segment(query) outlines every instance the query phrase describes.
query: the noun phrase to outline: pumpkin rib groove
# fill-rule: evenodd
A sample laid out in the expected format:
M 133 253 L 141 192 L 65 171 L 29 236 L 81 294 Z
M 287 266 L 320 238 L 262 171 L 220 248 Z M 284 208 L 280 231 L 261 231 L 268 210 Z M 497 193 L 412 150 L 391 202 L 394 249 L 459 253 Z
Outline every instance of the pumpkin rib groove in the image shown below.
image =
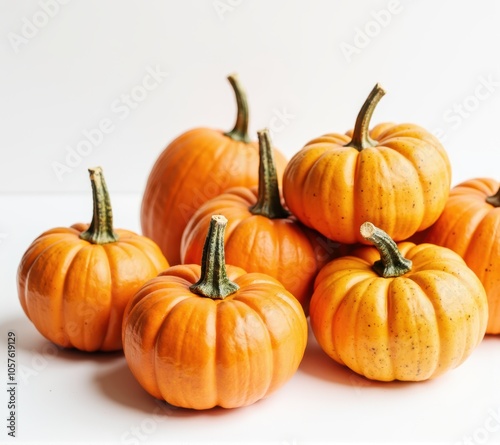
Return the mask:
M 271 377 L 268 381 L 266 387 L 265 394 L 268 394 L 269 392 L 274 390 L 277 383 L 277 374 L 275 368 L 275 362 L 277 359 L 276 355 L 277 351 L 276 344 L 277 346 L 277 339 L 269 325 L 269 321 L 264 317 L 262 313 L 257 312 L 260 320 L 262 320 L 263 326 L 266 326 L 265 332 L 268 343 L 271 345 L 271 356 L 270 373 Z M 276 310 L 279 310 L 281 317 L 280 316 L 282 322 L 284 320 L 288 322 L 288 326 L 292 326 L 289 321 L 290 319 L 286 313 L 283 304 L 278 304 L 274 301 L 272 301 L 273 309 L 273 315 L 277 320 Z M 278 287 L 274 288 L 272 293 L 275 298 L 279 298 L 282 302 L 286 301 L 281 297 Z M 287 306 L 286 305 L 287 310 L 291 307 L 286 300 Z M 255 298 L 261 298 L 261 296 L 255 293 Z M 267 302 L 269 305 L 269 298 Z M 281 376 L 279 380 L 282 380 Z M 246 302 L 247 306 L 248 302 Z
M 453 225 L 450 225 L 450 229 L 447 233 L 445 239 L 438 244 L 447 245 L 453 238 L 458 226 L 460 234 L 465 226 L 469 233 L 474 233 L 480 223 L 482 218 L 487 214 L 487 210 L 479 209 L 475 202 L 471 201 L 468 203 L 462 202 L 459 207 L 459 212 L 454 219 Z M 465 257 L 470 246 L 471 237 L 466 238 L 467 243 L 461 247 L 460 251 L 455 250 L 460 256 Z M 471 212 L 474 212 L 474 218 L 470 219 Z M 456 211 L 455 205 L 452 210 Z
M 158 371 L 162 366 L 159 362 L 161 355 L 158 350 L 160 342 L 163 341 L 162 332 L 170 328 L 171 319 L 175 317 L 177 311 L 183 311 L 182 305 L 189 299 L 182 299 L 170 308 L 170 309 L 158 327 L 155 338 L 155 342 L 153 350 L 154 360 L 154 368 L 155 382 L 160 382 L 162 379 L 157 377 L 162 374 Z M 189 327 L 191 318 L 195 310 L 194 306 L 186 305 L 190 310 L 188 315 L 185 319 L 184 325 Z M 180 335 L 176 339 L 176 344 L 183 344 L 189 328 L 178 333 Z M 160 393 L 167 403 L 171 403 L 168 396 L 164 392 L 162 387 L 158 385 L 159 390 Z M 178 356 L 174 357 L 171 355 L 168 360 L 174 363 L 179 363 L 183 361 Z M 176 394 L 176 398 L 184 399 L 184 394 L 182 390 L 182 385 L 179 385 L 179 390 Z M 176 369 L 173 378 L 177 378 L 177 371 Z M 174 351 L 177 353 L 182 355 L 182 351 Z
M 430 298 L 428 293 L 426 289 L 427 286 L 424 281 L 420 279 L 421 275 L 419 272 L 411 274 L 408 278 L 412 280 L 422 291 L 428 297 L 431 304 L 433 308 L 436 327 L 438 331 L 438 335 L 436 339 L 436 347 L 438 351 L 438 361 L 434 371 L 434 375 L 442 365 L 442 362 L 444 353 L 443 349 L 443 344 L 442 340 L 444 336 L 443 327 L 439 321 L 439 317 L 438 313 L 442 311 L 442 307 L 437 305 L 435 298 Z M 445 367 L 450 367 L 448 362 Z
M 412 275 L 412 280 L 425 289 L 427 287 L 432 287 L 433 293 L 426 292 L 434 308 L 437 320 L 442 320 L 443 316 L 451 321 L 452 320 L 442 304 L 442 298 L 443 290 L 438 299 L 434 298 L 436 294 L 435 290 L 437 287 L 437 280 L 440 280 L 445 286 L 449 288 L 448 281 L 442 279 L 443 275 L 449 280 L 451 279 L 462 288 L 466 287 L 458 277 L 446 271 L 426 270 L 425 276 L 421 274 L 416 274 Z M 454 355 L 448 359 L 448 363 L 445 363 L 447 368 L 449 367 L 454 368 L 462 362 L 464 357 L 469 351 L 466 342 L 470 329 L 467 324 L 467 332 L 459 332 L 462 334 L 459 342 L 456 342 L 457 337 L 456 332 L 453 336 L 444 331 L 445 324 L 438 322 L 440 350 L 439 364 L 442 364 L 444 358 L 442 353 L 444 349 L 441 344 L 443 339 L 447 340 L 447 348 L 452 343 L 455 350 Z M 457 298 L 454 298 L 455 304 L 460 303 L 460 314 L 466 314 L 467 312 L 463 302 Z M 455 293 L 449 289 L 447 294 Z M 457 351 L 460 355 L 458 358 Z M 422 286 L 423 282 L 426 285 Z
M 388 171 L 393 170 L 390 160 L 397 152 L 398 166 L 406 166 L 405 172 L 415 174 L 415 181 L 409 181 L 418 189 L 412 191 L 414 202 L 411 211 L 415 212 L 414 210 L 417 206 L 416 199 L 420 201 L 419 209 L 424 209 L 426 205 L 426 194 L 422 182 L 424 178 L 424 172 L 420 169 L 416 168 L 414 162 L 398 150 L 391 148 L 386 148 L 383 144 L 379 147 L 379 154 L 384 158 Z M 419 218 L 414 214 L 409 222 L 418 221 L 412 226 L 405 226 L 403 231 L 401 221 L 396 224 L 402 233 L 400 237 L 402 239 L 408 238 L 406 233 L 415 233 L 424 224 L 423 211 L 420 211 L 421 217 Z M 393 189 L 397 191 L 401 186 L 405 187 L 409 180 L 408 176 L 401 172 L 401 177 L 399 177 L 397 183 L 392 182 Z M 390 214 L 397 214 L 401 212 L 396 202 L 398 199 L 393 197 L 391 204 Z M 397 229 L 393 226 L 390 231 L 394 231 Z
M 67 296 L 69 293 L 68 285 L 68 280 L 72 275 L 73 269 L 76 269 L 75 273 L 81 271 L 81 265 L 77 264 L 77 259 L 83 255 L 86 263 L 83 270 L 85 270 L 84 289 L 82 293 L 85 297 L 79 300 L 82 309 L 87 313 L 88 310 L 94 311 L 97 307 L 93 304 L 89 304 L 89 298 L 93 293 L 88 288 L 89 282 L 94 281 L 87 278 L 94 268 L 92 267 L 94 256 L 103 255 L 105 260 L 107 257 L 106 252 L 102 245 L 88 245 L 81 248 L 72 259 L 66 271 L 64 280 L 63 295 Z M 79 317 L 81 323 L 83 320 L 83 325 L 78 326 L 81 331 L 77 337 L 82 337 L 82 345 L 76 345 L 74 340 L 68 335 L 69 340 L 73 347 L 88 351 L 97 350 L 101 348 L 104 343 L 109 326 L 109 321 L 112 307 L 108 306 L 106 321 L 104 325 L 107 329 L 99 337 L 99 342 L 96 342 L 95 347 L 90 345 L 90 341 L 96 334 L 91 332 L 93 327 L 91 323 L 87 325 L 87 321 Z M 113 281 L 109 263 L 108 261 L 103 261 L 102 264 L 107 266 L 109 290 L 113 289 Z M 66 308 L 68 304 L 67 299 L 63 298 L 63 310 L 66 320 L 65 324 L 67 324 L 67 312 Z M 114 295 L 110 295 L 111 303 Z M 97 251 L 101 251 L 98 255 Z M 72 319 L 71 323 L 75 323 Z
M 205 157 L 203 156 L 206 152 L 206 149 L 214 142 L 210 141 L 205 141 L 205 144 L 196 150 L 199 151 L 199 155 L 191 159 L 187 164 L 181 163 L 182 171 L 182 175 L 176 176 L 174 184 L 174 189 L 170 191 L 175 198 L 171 204 L 178 205 L 178 197 L 180 196 L 179 189 L 183 186 L 187 179 L 192 175 L 192 171 L 198 163 L 203 164 L 205 163 L 200 161 Z M 202 181 L 203 178 L 198 177 L 198 180 Z M 178 151 L 182 154 L 182 149 Z M 158 187 L 159 192 L 162 191 Z M 179 166 L 177 163 L 177 169 Z M 211 160 L 213 159 L 211 156 Z
M 117 307 L 117 299 L 116 279 L 111 268 L 110 258 L 117 258 L 117 251 L 121 251 L 127 259 L 142 257 L 141 263 L 144 264 L 145 260 L 150 267 L 151 275 L 154 275 L 158 268 L 153 262 L 151 256 L 147 254 L 144 250 L 140 248 L 133 241 L 129 242 L 126 237 L 124 240 L 119 239 L 117 242 L 105 244 L 102 246 L 108 259 L 107 263 L 108 265 L 111 281 L 111 296 L 109 317 L 106 323 L 107 329 L 103 337 L 102 344 L 98 347 L 101 349 L 107 342 L 111 340 L 113 333 L 113 326 L 110 322 L 113 312 Z M 113 260 L 113 264 L 120 264 L 119 260 Z M 127 300 L 133 297 L 132 293 Z M 125 307 L 120 308 L 125 310 Z
M 409 289 L 411 285 L 413 289 L 412 295 L 404 300 L 404 305 L 408 313 L 412 314 L 411 318 L 407 318 L 405 324 L 407 330 L 412 331 L 412 342 L 416 345 L 411 348 L 417 351 L 417 357 L 415 361 L 415 371 L 414 375 L 416 380 L 427 380 L 435 371 L 439 356 L 438 352 L 435 362 L 428 362 L 427 367 L 423 357 L 422 352 L 425 346 L 424 338 L 421 331 L 421 325 L 423 324 L 430 328 L 437 323 L 435 312 L 433 309 L 432 320 L 435 323 L 429 323 L 428 312 L 424 306 L 427 297 L 423 289 L 415 282 L 411 279 L 411 275 L 408 276 L 402 276 L 394 279 L 390 284 L 394 286 L 399 283 L 401 288 Z M 395 379 L 400 380 L 404 380 L 404 376 L 395 369 L 394 372 Z M 412 322 L 410 328 L 408 329 L 408 321 Z M 401 285 L 401 281 L 405 284 Z M 430 303 L 426 306 L 429 307 Z
M 344 344 L 340 349 L 338 346 L 338 329 L 340 328 L 333 323 L 335 332 L 334 343 L 338 355 L 346 365 L 352 369 L 361 369 L 362 367 L 358 354 L 361 349 L 359 346 L 360 337 L 359 333 L 361 324 L 358 315 L 360 303 L 361 290 L 365 289 L 370 286 L 370 278 L 357 283 L 351 287 L 345 294 L 334 314 L 334 320 L 343 319 L 347 319 L 343 312 L 348 312 L 349 316 L 346 322 L 347 324 L 346 329 L 349 333 L 348 336 L 352 337 L 352 349 L 348 352 L 352 355 L 348 357 L 340 351 L 345 351 Z M 356 303 L 354 307 L 352 303 Z M 349 304 L 348 308 L 345 307 Z
M 61 320 L 61 325 L 63 326 L 67 324 L 65 306 L 65 301 L 64 297 L 66 290 L 68 279 L 69 274 L 68 273 L 75 258 L 81 249 L 78 249 L 72 257 L 65 271 L 63 281 L 61 287 L 61 292 L 59 300 L 60 300 L 60 311 L 59 309 Z M 64 331 L 64 327 L 61 332 L 62 336 L 61 342 L 64 342 L 68 344 L 68 347 L 75 347 L 68 334 Z
M 58 337 L 61 336 L 62 347 L 71 347 L 72 345 L 64 331 L 64 324 L 65 317 L 63 305 L 63 298 L 66 279 L 68 275 L 64 274 L 63 282 L 59 285 L 59 295 L 56 297 L 50 296 L 50 300 L 54 302 L 58 302 L 59 310 L 49 311 L 54 315 L 59 312 L 59 322 L 57 325 Z M 65 272 L 82 246 L 80 245 L 74 245 L 68 252 L 61 248 L 59 254 L 54 254 L 60 246 L 63 240 L 51 245 L 50 245 L 39 255 L 37 257 L 33 263 L 28 274 L 26 282 L 28 283 L 31 277 L 30 276 L 36 263 L 41 262 L 46 259 L 43 257 L 51 253 L 50 257 L 59 257 L 63 252 L 66 257 L 66 261 L 68 261 L 68 254 L 71 253 L 72 255 L 65 267 L 62 271 Z M 50 329 L 46 325 L 49 320 L 44 318 L 45 323 L 39 320 L 42 324 L 39 325 L 42 333 L 50 333 Z M 53 341 L 51 334 L 48 338 Z
M 237 302 L 237 308 L 239 317 L 244 316 L 246 319 L 248 310 L 260 324 L 259 328 L 265 336 L 268 341 L 266 345 L 268 349 L 272 349 L 272 341 L 270 338 L 269 331 L 266 330 L 267 324 L 260 314 L 255 311 L 247 304 L 236 298 L 233 298 L 232 302 Z M 271 380 L 266 379 L 265 384 L 265 389 L 263 386 L 262 397 L 266 395 L 271 385 Z M 248 400 L 252 392 L 252 389 L 247 381 L 244 399 Z M 244 366 L 247 367 L 250 362 L 249 351 L 248 346 L 244 348 L 246 361 Z M 246 345 L 251 344 L 253 339 L 252 338 L 253 333 L 249 336 L 248 328 L 245 331 L 246 341 Z M 273 365 L 271 364 L 269 372 L 273 376 Z
M 478 237 L 478 233 L 486 233 L 490 234 L 489 239 L 485 240 L 483 239 L 481 246 L 483 251 L 489 252 L 490 257 L 494 252 L 491 246 L 487 246 L 483 243 L 493 243 L 496 238 L 495 236 L 498 232 L 498 228 L 500 220 L 499 218 L 491 218 L 495 224 L 497 229 L 495 231 L 491 231 L 491 227 L 488 227 L 489 230 L 484 230 L 484 226 L 486 226 L 489 221 L 489 215 L 497 209 L 488 210 L 486 209 L 476 209 L 475 211 L 474 220 L 469 216 L 464 209 L 463 219 L 468 219 L 469 221 L 468 227 L 474 227 L 470 232 L 470 236 L 467 237 L 468 243 L 461 255 L 465 260 L 477 254 L 477 253 L 470 250 L 475 247 L 474 238 Z M 474 221 L 474 226 L 470 223 Z M 494 213 L 500 213 L 499 211 Z
M 133 247 L 135 250 L 135 255 L 139 255 L 139 252 L 150 266 L 152 270 L 158 270 L 161 272 L 160 264 L 156 261 L 158 258 L 152 254 L 151 249 L 154 249 L 155 246 L 151 240 L 146 237 L 142 237 L 140 240 L 132 237 L 130 238 L 120 239 L 119 241 L 123 244 Z M 148 248 L 146 251 L 144 244 L 147 244 Z M 116 232 L 120 233 L 119 228 Z
M 393 298 L 392 297 L 392 293 L 388 293 L 391 289 L 393 280 L 391 280 L 388 286 L 388 290 L 386 300 L 386 317 L 387 321 L 386 325 L 389 351 L 389 361 L 391 365 L 391 374 L 395 380 L 396 376 L 396 369 L 395 362 L 394 358 L 396 354 L 396 345 L 393 339 L 393 326 L 395 315 Z
M 148 379 L 148 384 L 154 384 L 157 397 L 162 397 L 162 394 L 158 384 L 156 368 L 156 353 L 157 343 L 160 336 L 159 334 L 171 309 L 179 302 L 185 299 L 183 295 L 179 295 L 174 298 L 170 296 L 163 295 L 163 289 L 158 289 L 148 294 L 148 299 L 143 299 L 135 304 L 129 313 L 129 317 L 133 315 L 136 311 L 139 315 L 135 322 L 135 326 L 146 326 L 145 320 L 149 316 L 148 312 L 151 313 L 159 306 L 164 306 L 167 301 L 172 300 L 166 306 L 163 319 L 157 326 L 155 333 L 152 335 L 154 339 L 154 344 L 152 348 L 148 349 L 141 343 L 140 347 L 141 351 L 145 351 L 149 350 L 149 356 L 153 359 L 148 361 L 152 375 L 152 379 Z M 158 299 L 148 306 L 148 311 L 145 311 L 144 305 L 149 303 L 149 298 L 154 299 Z M 137 338 L 143 339 L 142 331 Z M 135 377 L 141 380 L 139 380 L 142 384 L 142 379 L 138 376 Z M 157 293 L 161 295 L 156 296 Z
M 168 180 L 169 190 L 168 199 L 162 199 L 161 206 L 164 207 L 177 208 L 179 204 L 180 195 L 179 190 L 184 184 L 191 174 L 194 165 L 199 162 L 199 157 L 193 156 L 189 163 L 178 162 L 173 164 L 177 171 L 182 168 L 181 172 L 176 174 L 175 180 L 172 188 L 172 181 Z M 164 186 L 164 181 L 160 181 L 156 188 L 156 200 L 144 199 L 143 202 L 152 202 L 153 205 L 148 213 L 157 213 L 152 211 L 158 200 L 158 196 L 165 196 L 162 193 Z M 158 168 L 162 167 L 160 171 L 154 172 L 161 177 L 165 174 L 165 164 L 172 169 L 172 163 L 165 160 L 158 163 Z M 158 244 L 162 246 L 164 245 L 168 236 L 168 230 L 164 230 L 158 239 Z M 178 147 L 179 157 L 183 160 L 182 152 L 186 145 L 193 145 L 184 141 L 184 145 Z M 206 140 L 204 145 L 199 148 L 200 152 L 204 152 L 206 148 L 212 144 L 212 141 Z M 149 216 L 145 219 L 151 220 L 151 232 L 155 232 L 154 225 L 155 218 Z M 164 218 L 160 218 L 160 223 L 162 226 L 166 223 L 165 219 L 168 218 L 168 214 L 163 213 Z M 186 205 L 190 210 L 192 206 L 192 202 Z M 188 137 L 184 138 L 188 140 L 193 137 L 192 133 Z M 145 231 L 146 236 L 150 236 L 149 232 Z M 195 130 L 191 130 L 193 133 Z
M 164 172 L 164 165 L 175 165 L 179 169 L 179 163 L 182 167 L 183 165 L 181 161 L 184 154 L 183 151 L 186 141 L 193 137 L 193 132 L 196 130 L 189 130 L 189 131 L 175 138 L 172 144 L 175 148 L 174 150 L 164 151 L 159 157 L 153 166 L 148 182 L 151 183 L 146 185 L 146 192 L 150 201 L 164 206 L 166 202 L 166 198 L 162 200 L 158 198 L 161 197 L 162 186 L 166 183 L 170 186 L 172 186 L 170 176 L 165 179 Z M 148 234 L 152 227 L 145 227 L 145 233 Z M 174 186 L 181 183 L 180 179 L 174 182 Z M 154 223 L 154 219 L 150 220 L 152 226 Z M 192 160 L 193 164 L 196 160 L 195 158 Z M 187 176 L 189 169 L 185 171 Z M 171 196 L 177 196 L 177 193 L 176 193 Z M 151 209 L 148 213 L 152 213 Z
M 50 240 L 58 235 L 52 234 L 47 235 L 47 238 L 43 234 L 36 238 L 36 239 L 28 249 L 22 260 L 18 275 L 20 278 L 23 274 L 25 277 L 20 294 L 21 304 L 29 319 L 33 316 L 30 312 L 28 304 L 28 286 L 30 279 L 31 271 L 35 263 L 43 252 L 50 248 L 57 243 L 49 243 L 47 239 L 50 237 Z M 59 243 L 66 240 L 61 239 L 56 242 Z M 38 249 L 41 244 L 42 249 L 38 253 Z
M 480 280 L 485 286 L 485 288 L 489 288 L 488 270 L 492 270 L 498 262 L 497 260 L 498 254 L 498 249 L 495 245 L 500 237 L 500 209 L 491 209 L 480 222 L 470 237 L 470 242 L 468 247 L 463 256 L 464 260 L 478 276 Z M 488 255 L 483 257 L 480 260 L 476 258 L 477 252 L 471 248 L 481 245 L 481 250 Z M 498 316 L 492 313 L 490 317 L 494 320 L 498 319 Z M 481 236 L 484 234 L 488 236 Z
M 359 208 L 356 204 L 356 197 L 353 191 L 353 187 L 356 181 L 358 174 L 358 167 L 360 163 L 361 153 L 352 148 L 353 157 L 346 158 L 348 157 L 340 158 L 342 162 L 338 169 L 344 173 L 344 183 L 348 175 L 353 179 L 349 188 L 342 191 L 343 199 L 349 202 L 351 206 L 345 205 L 342 214 L 349 206 L 352 210 L 352 215 L 339 215 L 342 220 L 346 221 L 345 224 L 350 224 L 350 221 L 357 221 L 358 219 Z M 330 230 L 334 230 L 334 220 L 332 217 L 332 221 L 330 224 Z M 347 174 L 347 165 L 350 165 L 350 174 Z M 352 242 L 356 241 L 353 237 Z

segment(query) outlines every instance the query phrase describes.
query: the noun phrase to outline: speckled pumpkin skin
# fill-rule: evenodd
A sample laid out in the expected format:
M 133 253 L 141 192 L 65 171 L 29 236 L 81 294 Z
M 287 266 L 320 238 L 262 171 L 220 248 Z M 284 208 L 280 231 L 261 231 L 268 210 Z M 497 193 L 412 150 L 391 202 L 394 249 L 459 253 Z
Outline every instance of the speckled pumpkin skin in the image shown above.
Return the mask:
M 374 127 L 368 134 L 377 145 L 359 150 L 346 145 L 351 141 L 352 131 L 345 134 L 328 134 L 313 140 L 291 158 L 285 170 L 283 181 L 283 193 L 286 204 L 301 222 L 333 240 L 348 244 L 367 243 L 360 235 L 358 229 L 363 222 L 369 221 L 389 234 L 394 241 L 401 241 L 428 227 L 436 221 L 444 207 L 449 193 L 451 181 L 451 168 L 448 156 L 438 139 L 421 127 L 413 124 L 398 124 L 384 123 Z
M 491 178 L 475 178 L 463 182 L 455 186 L 451 191 L 444 210 L 435 224 L 426 232 L 424 241 L 450 248 L 461 256 L 469 267 L 473 270 L 484 285 L 488 297 L 489 319 L 486 334 L 500 334 L 500 207 L 496 207 L 487 202 L 486 198 L 496 194 L 500 187 L 500 182 Z
M 448 249 L 428 244 L 417 245 L 407 242 L 398 244 L 400 252 L 413 262 L 412 270 L 397 278 L 381 278 L 372 268 L 372 264 L 381 257 L 375 247 L 362 247 L 350 256 L 333 260 L 322 269 L 316 280 L 310 308 L 310 319 L 313 332 L 321 348 L 335 361 L 370 379 L 382 381 L 420 381 L 436 377 L 461 364 L 471 353 L 484 337 L 488 316 L 487 298 L 481 282 L 456 253 Z

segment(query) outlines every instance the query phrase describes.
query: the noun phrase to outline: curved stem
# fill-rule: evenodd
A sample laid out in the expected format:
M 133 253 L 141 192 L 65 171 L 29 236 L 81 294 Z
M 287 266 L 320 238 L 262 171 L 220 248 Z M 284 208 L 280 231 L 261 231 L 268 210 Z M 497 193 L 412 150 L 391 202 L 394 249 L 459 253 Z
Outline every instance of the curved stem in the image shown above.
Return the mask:
M 385 278 L 392 277 L 398 277 L 410 271 L 412 266 L 412 261 L 403 257 L 398 249 L 397 245 L 386 232 L 376 227 L 371 222 L 366 222 L 362 224 L 360 231 L 363 238 L 373 243 L 379 252 L 381 257 L 382 258 L 373 264 L 373 268 L 377 274 Z
M 384 89 L 377 83 L 370 93 L 362 107 L 357 117 L 351 141 L 344 146 L 356 148 L 359 152 L 365 148 L 376 146 L 376 142 L 370 138 L 369 133 L 370 120 L 377 105 L 380 100 L 385 94 Z
M 191 291 L 204 297 L 215 299 L 222 299 L 238 290 L 239 286 L 227 277 L 225 261 L 224 242 L 224 234 L 227 223 L 227 219 L 221 215 L 212 215 L 208 232 L 204 246 L 201 264 L 201 275 L 198 282 L 190 286 Z
M 248 134 L 249 112 L 248 104 L 246 94 L 240 83 L 237 74 L 228 75 L 228 79 L 233 89 L 235 94 L 237 105 L 237 117 L 235 125 L 231 131 L 224 133 L 227 136 L 235 140 L 247 143 L 250 142 L 250 138 Z
M 500 207 L 500 187 L 495 194 L 490 196 L 486 197 L 486 202 L 495 207 Z
M 258 195 L 257 202 L 249 209 L 252 214 L 257 215 L 261 215 L 271 219 L 282 218 L 287 218 L 290 214 L 282 205 L 276 169 L 274 159 L 274 155 L 269 133 L 267 128 L 258 132 L 260 162 L 259 163 L 259 176 Z
M 109 195 L 102 171 L 101 167 L 97 167 L 88 169 L 90 176 L 93 198 L 93 215 L 91 223 L 88 229 L 80 234 L 80 238 L 95 244 L 104 244 L 117 241 L 119 237 L 113 229 L 113 222 L 112 209 Z

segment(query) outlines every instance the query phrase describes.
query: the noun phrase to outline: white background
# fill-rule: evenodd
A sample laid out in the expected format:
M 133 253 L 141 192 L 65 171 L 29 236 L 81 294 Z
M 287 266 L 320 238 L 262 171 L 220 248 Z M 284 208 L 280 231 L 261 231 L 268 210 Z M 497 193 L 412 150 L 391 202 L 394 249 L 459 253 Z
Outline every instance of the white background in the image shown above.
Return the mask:
M 112 197 L 116 226 L 140 231 L 138 218 L 141 195 L 152 164 L 168 142 L 181 133 L 198 125 L 230 130 L 235 120 L 235 101 L 226 75 L 237 72 L 247 92 L 251 111 L 250 133 L 271 126 L 274 142 L 289 158 L 312 138 L 327 132 L 343 132 L 352 127 L 359 108 L 376 81 L 387 90 L 372 121 L 414 122 L 439 135 L 452 161 L 453 183 L 475 176 L 500 177 L 500 3 L 493 1 L 322 1 L 260 0 L 68 1 L 45 12 L 50 1 L 0 1 L 0 204 L 2 209 L 0 221 L 0 356 L 5 366 L 7 331 L 16 331 L 21 372 L 18 396 L 18 439 L 9 439 L 4 420 L 0 421 L 0 443 L 73 442 L 145 443 L 238 441 L 286 443 L 329 442 L 387 442 L 498 443 L 500 439 L 500 357 L 497 337 L 488 337 L 462 366 L 433 381 L 417 384 L 383 384 L 367 381 L 330 362 L 312 340 L 299 371 L 287 385 L 269 399 L 242 410 L 197 412 L 161 408 L 134 381 L 121 354 L 92 355 L 56 350 L 38 334 L 19 307 L 15 284 L 16 268 L 24 251 L 35 237 L 48 228 L 89 220 L 91 209 L 87 168 L 102 165 Z M 105 119 L 111 130 L 58 178 L 53 165 L 65 163 L 68 150 L 76 148 Z M 161 72 L 157 85 L 124 110 L 122 101 L 125 94 L 137 91 L 149 71 Z M 7 417 L 5 391 L 1 388 L 0 420 Z M 0 368 L 0 386 L 7 377 L 5 367 Z

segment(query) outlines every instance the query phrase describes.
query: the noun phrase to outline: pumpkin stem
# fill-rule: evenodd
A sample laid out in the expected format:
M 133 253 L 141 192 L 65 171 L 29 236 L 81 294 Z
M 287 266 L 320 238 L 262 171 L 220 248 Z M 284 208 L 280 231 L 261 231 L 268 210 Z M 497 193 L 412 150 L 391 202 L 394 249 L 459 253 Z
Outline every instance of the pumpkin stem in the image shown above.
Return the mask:
M 227 223 L 227 219 L 222 215 L 212 215 L 210 224 L 203 250 L 201 265 L 201 275 L 198 282 L 190 286 L 191 291 L 202 296 L 214 299 L 222 299 L 238 290 L 239 286 L 230 280 L 227 276 L 225 261 L 224 242 L 224 234 Z
M 376 146 L 376 142 L 371 139 L 369 135 L 369 129 L 371 118 L 376 107 L 381 98 L 385 95 L 384 89 L 377 83 L 370 93 L 362 107 L 357 117 L 351 141 L 344 146 L 348 147 L 352 147 L 360 151 L 366 148 Z
M 103 244 L 115 242 L 120 238 L 113 229 L 113 222 L 112 209 L 108 191 L 102 171 L 101 167 L 97 167 L 88 169 L 90 176 L 93 198 L 93 215 L 91 223 L 88 229 L 80 234 L 80 238 L 88 241 L 93 244 Z
M 386 232 L 376 227 L 371 222 L 366 222 L 361 225 L 360 231 L 363 238 L 373 243 L 379 252 L 381 257 L 382 258 L 373 264 L 373 268 L 377 274 L 385 278 L 392 277 L 398 277 L 410 271 L 412 266 L 412 261 L 403 257 L 396 244 Z
M 249 112 L 248 104 L 246 94 L 242 87 L 236 74 L 228 75 L 228 79 L 234 91 L 237 103 L 237 117 L 235 125 L 231 131 L 224 133 L 227 136 L 237 141 L 241 141 L 247 143 L 251 142 L 248 134 Z
M 259 174 L 258 195 L 257 202 L 249 208 L 250 212 L 254 215 L 261 215 L 271 219 L 282 218 L 287 218 L 290 214 L 282 205 L 277 175 L 274 159 L 274 155 L 269 133 L 267 129 L 258 131 L 259 149 Z
M 486 202 L 495 207 L 500 207 L 500 187 L 495 194 L 490 196 L 486 197 Z

